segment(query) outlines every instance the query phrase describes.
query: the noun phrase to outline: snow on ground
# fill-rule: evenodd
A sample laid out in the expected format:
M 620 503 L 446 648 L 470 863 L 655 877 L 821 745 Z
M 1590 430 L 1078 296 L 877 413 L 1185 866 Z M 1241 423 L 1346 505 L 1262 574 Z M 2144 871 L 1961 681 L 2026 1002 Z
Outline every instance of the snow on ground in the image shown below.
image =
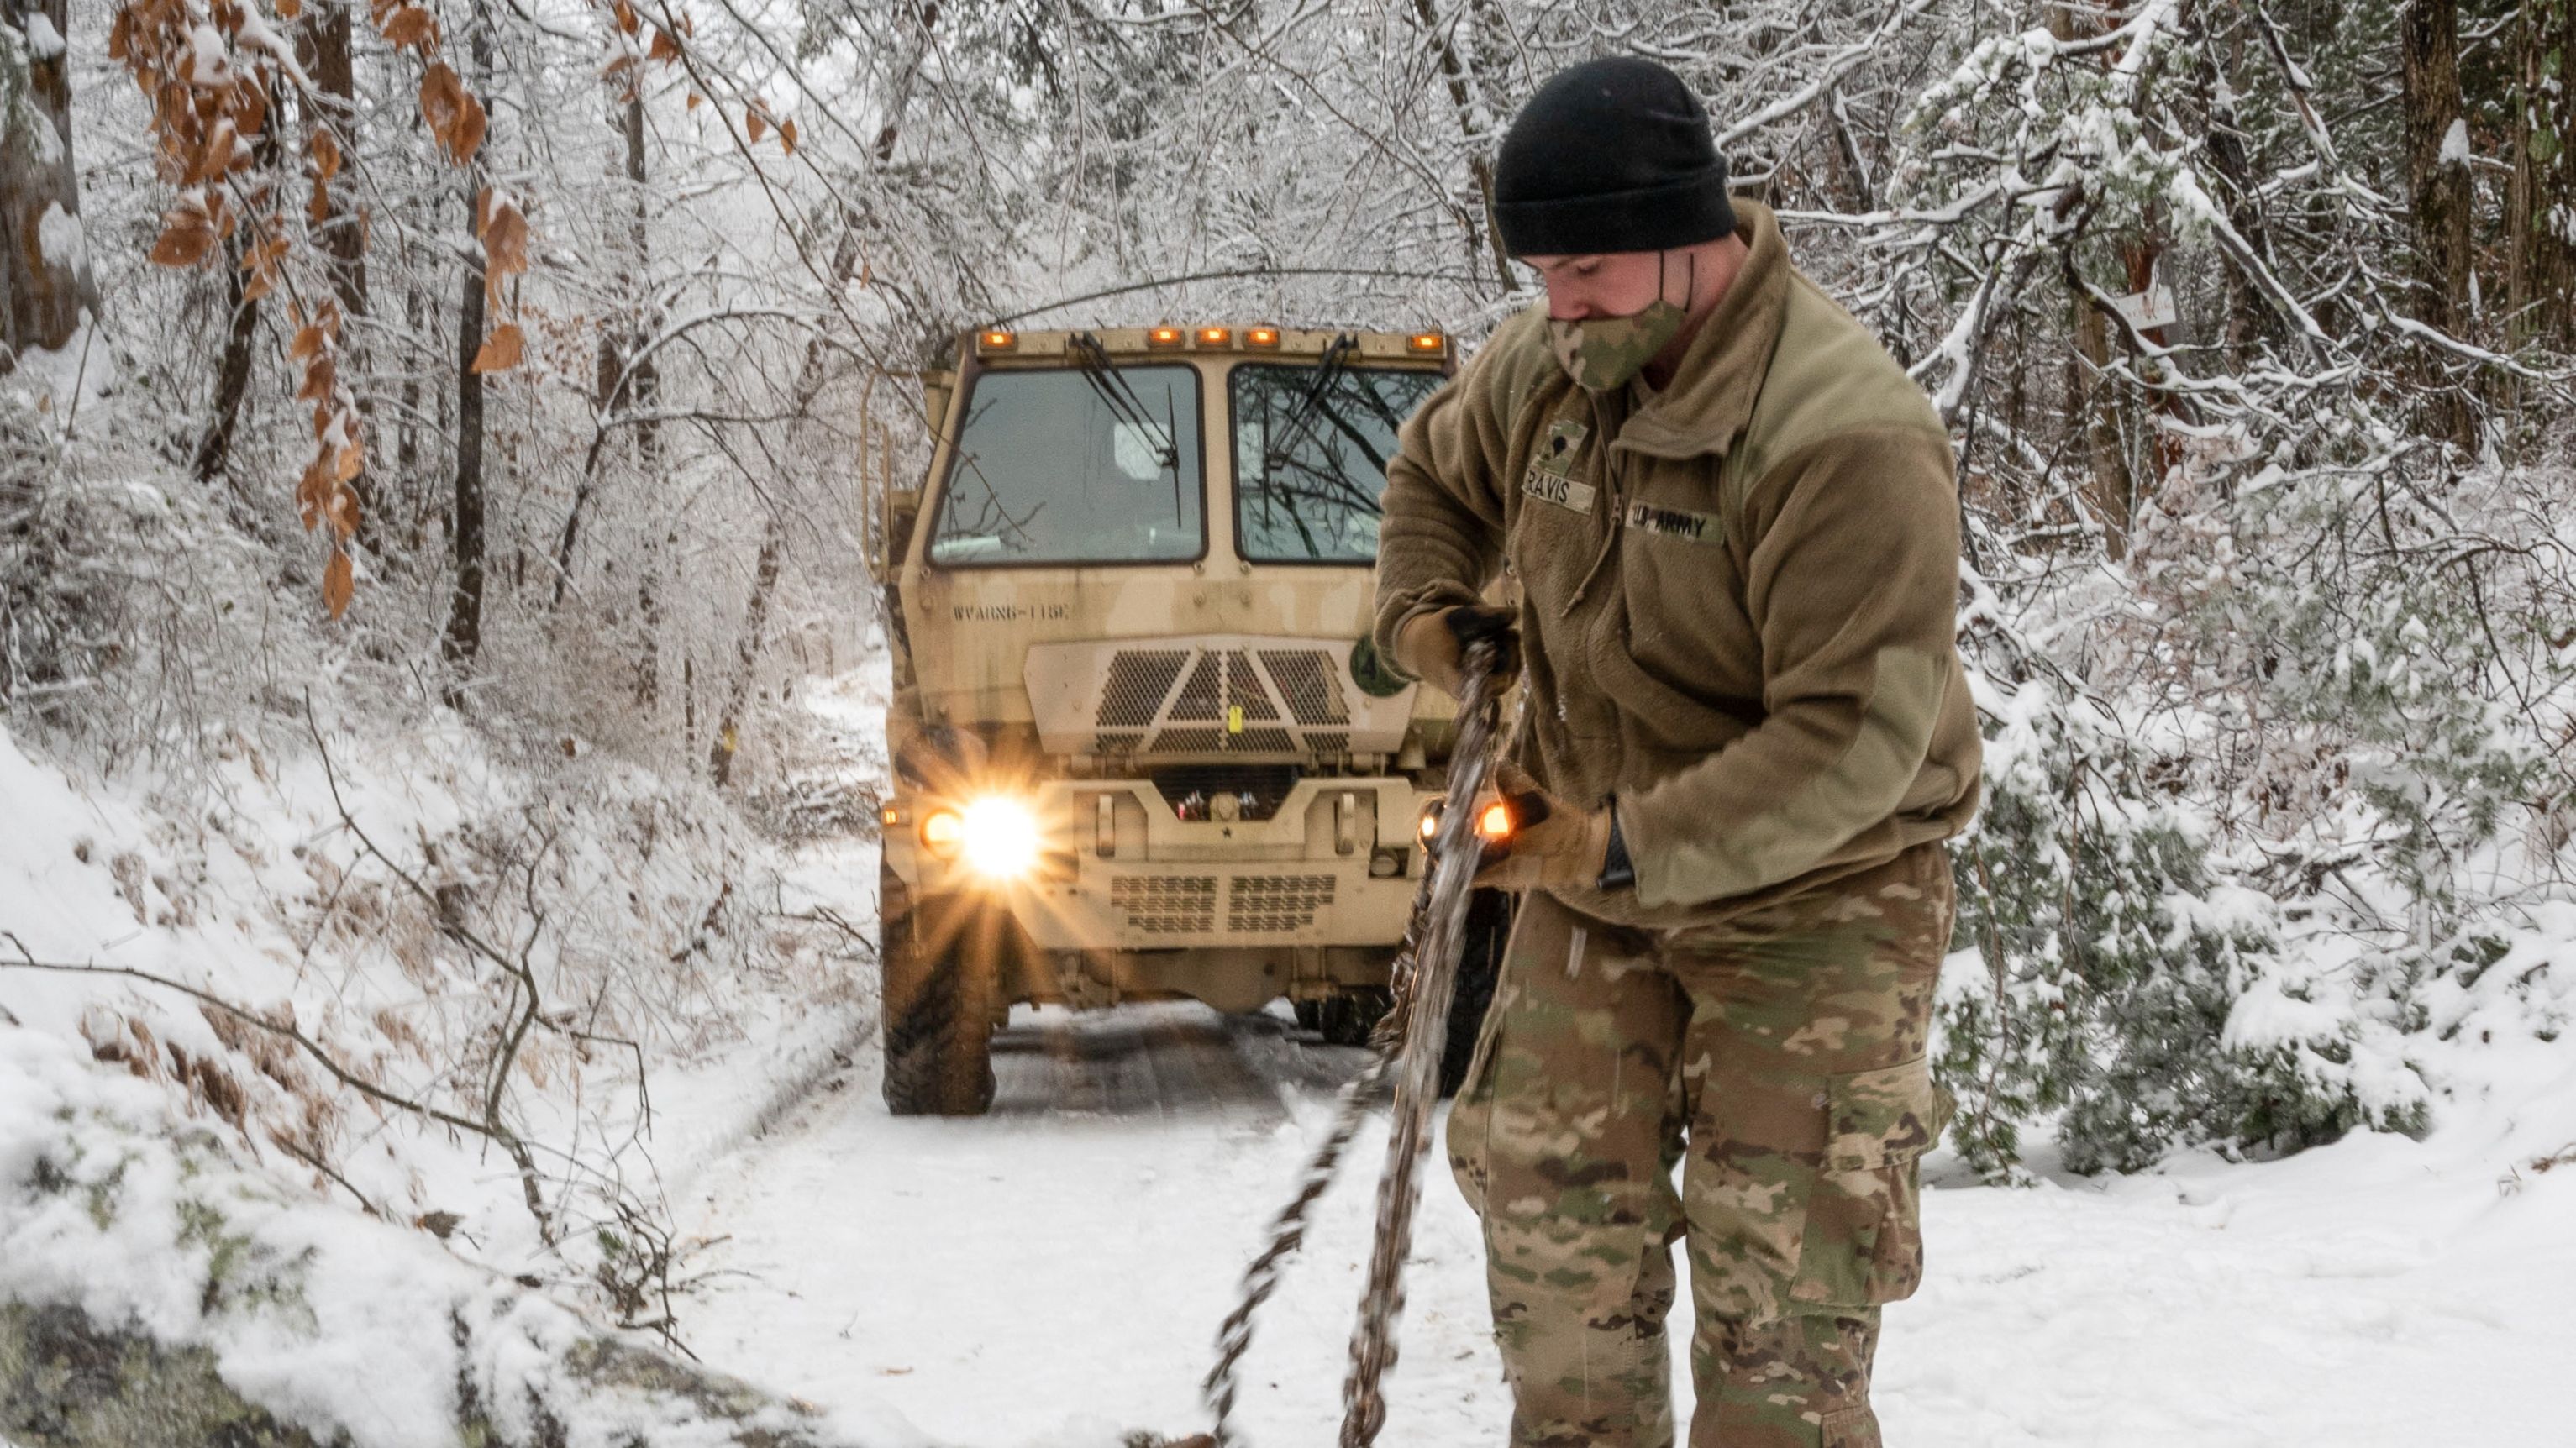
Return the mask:
M 985 1120 L 891 1119 L 866 1055 L 762 1140 L 706 1173 L 682 1223 L 725 1240 L 706 1265 L 729 1274 L 685 1318 L 688 1341 L 711 1362 L 829 1405 L 889 1404 L 937 1439 L 978 1446 L 1112 1444 L 1123 1430 L 1197 1428 L 1196 1385 L 1236 1279 L 1328 1116 L 1331 1084 L 1360 1058 L 1319 1044 L 1276 1016 L 1229 1019 L 1190 1005 L 1081 1016 L 1023 1010 L 1000 1045 L 1001 1101 Z M 2576 1165 L 2541 1174 L 2527 1163 L 2576 1142 L 2576 1041 L 2525 1058 L 2506 1106 L 2466 1111 L 2426 1143 L 2372 1134 L 2267 1165 L 2186 1156 L 2158 1173 L 2102 1182 L 2061 1176 L 2025 1190 L 1971 1186 L 1936 1156 L 1926 1211 L 1932 1275 L 1918 1299 L 1890 1310 L 1877 1394 L 1890 1441 L 1902 1445 L 2267 1445 L 2576 1444 L 2567 1369 L 2576 1347 Z M 1442 1448 L 1498 1444 L 1508 1408 L 1487 1336 L 1475 1224 L 1442 1170 L 1429 1181 L 1386 1443 Z M 1331 1442 L 1343 1353 L 1366 1254 L 1368 1195 L 1382 1147 L 1359 1149 L 1288 1284 L 1267 1310 L 1246 1376 L 1244 1424 L 1257 1444 Z
M 906 1420 L 942 1443 L 1107 1448 L 1127 1430 L 1194 1431 L 1211 1335 L 1359 1054 L 1324 1046 L 1283 1019 L 1165 1005 L 1083 1016 L 1023 1010 L 999 1041 L 1000 1103 L 979 1121 L 893 1120 L 879 1101 L 872 1043 L 836 1055 L 871 994 L 863 988 L 805 1000 L 771 986 L 723 1003 L 739 1017 L 722 1039 L 657 1052 L 655 1146 L 681 1236 L 715 1239 L 685 1270 L 713 1275 L 682 1311 L 683 1338 L 709 1362 L 903 1439 Z M 2440 1013 L 2476 1066 L 2427 1142 L 2368 1135 L 2279 1162 L 2245 1165 L 2186 1155 L 2156 1173 L 2104 1182 L 2049 1175 L 2028 1191 L 1976 1187 L 1936 1156 L 1925 1210 L 1933 1270 L 1920 1297 L 1891 1311 L 1878 1395 L 1891 1440 L 1907 1446 L 2576 1444 L 2565 1371 L 2576 1345 L 2576 1161 L 2544 1173 L 2531 1164 L 2576 1146 L 2576 1038 L 2543 1043 L 2482 1025 L 2494 1003 L 2471 991 Z M 284 927 L 304 919 L 309 854 L 348 849 L 309 762 L 235 779 L 205 841 L 180 849 L 137 796 L 72 783 L 0 737 L 0 785 L 18 829 L 0 833 L 0 923 L 13 956 L 134 964 L 297 1007 L 351 1049 L 375 1048 L 365 1015 L 398 984 L 379 970 L 313 975 L 320 951 Z M 1422 1217 L 1387 1444 L 1447 1448 L 1498 1443 L 1507 1406 L 1487 1334 L 1476 1226 L 1435 1164 Z M 1262 1327 L 1245 1375 L 1242 1424 L 1260 1444 L 1329 1443 L 1381 1145 L 1364 1140 Z M 466 799 L 506 793 L 469 748 L 416 741 L 351 754 L 353 808 L 399 837 L 453 826 Z M 76 1041 L 99 1007 L 149 1011 L 163 1038 L 218 1049 L 194 1014 L 146 986 L 3 972 L 0 1005 L 35 1032 Z M 872 925 L 873 845 L 843 833 L 804 846 L 762 906 L 780 917 L 826 911 L 862 934 Z M 503 1175 L 411 1142 L 363 1175 L 402 1205 L 508 1197 Z M 885 695 L 882 666 L 817 689 L 801 702 L 857 757 Z M 727 1145 L 806 1077 L 818 1084 L 755 1140 Z M 68 1055 L 29 1077 L 73 1092 Z M 2546 980 L 2537 946 L 2515 981 Z M 12 1258 L 37 1273 L 53 1249 Z

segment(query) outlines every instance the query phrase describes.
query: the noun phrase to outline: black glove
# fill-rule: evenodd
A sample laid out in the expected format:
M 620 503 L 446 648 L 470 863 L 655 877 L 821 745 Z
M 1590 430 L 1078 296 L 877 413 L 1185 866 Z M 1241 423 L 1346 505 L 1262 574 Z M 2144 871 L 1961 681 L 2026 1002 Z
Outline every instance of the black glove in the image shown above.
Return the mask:
M 1405 671 L 1455 697 L 1462 687 L 1464 654 L 1471 643 L 1491 642 L 1496 648 L 1495 677 L 1506 681 L 1517 674 L 1521 663 L 1516 615 L 1513 610 L 1483 605 L 1462 605 L 1415 617 L 1398 633 L 1398 662 Z
M 1507 680 L 1517 675 L 1521 666 L 1520 643 L 1515 610 L 1479 604 L 1452 607 L 1439 616 L 1457 643 L 1461 662 L 1468 647 L 1480 642 L 1491 642 L 1495 648 L 1494 673 L 1498 679 Z

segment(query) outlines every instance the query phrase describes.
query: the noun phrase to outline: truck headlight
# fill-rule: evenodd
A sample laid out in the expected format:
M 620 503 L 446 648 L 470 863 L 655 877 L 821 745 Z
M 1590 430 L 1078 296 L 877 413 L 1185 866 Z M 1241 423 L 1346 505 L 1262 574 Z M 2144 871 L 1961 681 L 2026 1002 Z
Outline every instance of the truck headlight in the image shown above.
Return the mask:
M 987 796 L 968 803 L 962 810 L 943 808 L 925 816 L 921 829 L 922 842 L 934 854 L 946 859 L 961 859 L 975 873 L 996 880 L 1014 879 L 1028 874 L 1037 862 L 1041 841 L 1037 818 L 1023 801 L 1007 796 Z

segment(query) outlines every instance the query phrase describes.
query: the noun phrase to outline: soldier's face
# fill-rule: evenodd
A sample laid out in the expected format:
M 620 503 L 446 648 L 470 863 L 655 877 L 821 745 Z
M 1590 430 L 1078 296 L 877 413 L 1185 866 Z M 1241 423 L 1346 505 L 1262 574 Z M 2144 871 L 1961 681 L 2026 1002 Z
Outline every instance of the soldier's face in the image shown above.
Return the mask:
M 1688 306 L 1686 296 L 1664 296 L 1665 291 L 1686 287 L 1681 268 L 1659 264 L 1668 254 L 1657 252 L 1562 256 L 1531 255 L 1520 259 L 1542 275 L 1547 294 L 1549 319 L 1570 321 L 1633 316 L 1660 298 Z

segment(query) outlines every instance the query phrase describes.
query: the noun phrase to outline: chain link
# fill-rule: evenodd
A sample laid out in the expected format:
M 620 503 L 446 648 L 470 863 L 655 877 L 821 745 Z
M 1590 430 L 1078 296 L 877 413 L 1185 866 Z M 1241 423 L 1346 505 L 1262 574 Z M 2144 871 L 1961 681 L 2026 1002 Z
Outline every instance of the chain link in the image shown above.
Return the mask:
M 1443 815 L 1391 975 L 1391 1007 L 1371 1036 L 1372 1060 L 1340 1093 L 1331 1131 L 1306 1163 L 1295 1195 L 1274 1219 L 1269 1244 L 1245 1270 L 1234 1308 L 1219 1328 L 1217 1361 L 1202 1385 L 1202 1399 L 1214 1417 L 1212 1441 L 1221 1448 L 1234 1442 L 1228 1424 L 1237 1399 L 1237 1368 L 1251 1344 L 1255 1317 L 1301 1246 L 1312 1209 L 1329 1188 L 1361 1124 L 1391 1095 L 1394 1103 L 1387 1153 L 1378 1188 L 1373 1248 L 1344 1383 L 1340 1448 L 1370 1448 L 1385 1420 L 1382 1380 L 1397 1360 L 1396 1328 L 1406 1304 L 1402 1276 L 1420 1192 L 1419 1170 L 1428 1142 L 1479 848 L 1474 806 L 1492 771 L 1503 679 L 1495 677 L 1493 645 L 1478 643 L 1466 652 L 1462 693 L 1466 700 L 1451 756 Z

